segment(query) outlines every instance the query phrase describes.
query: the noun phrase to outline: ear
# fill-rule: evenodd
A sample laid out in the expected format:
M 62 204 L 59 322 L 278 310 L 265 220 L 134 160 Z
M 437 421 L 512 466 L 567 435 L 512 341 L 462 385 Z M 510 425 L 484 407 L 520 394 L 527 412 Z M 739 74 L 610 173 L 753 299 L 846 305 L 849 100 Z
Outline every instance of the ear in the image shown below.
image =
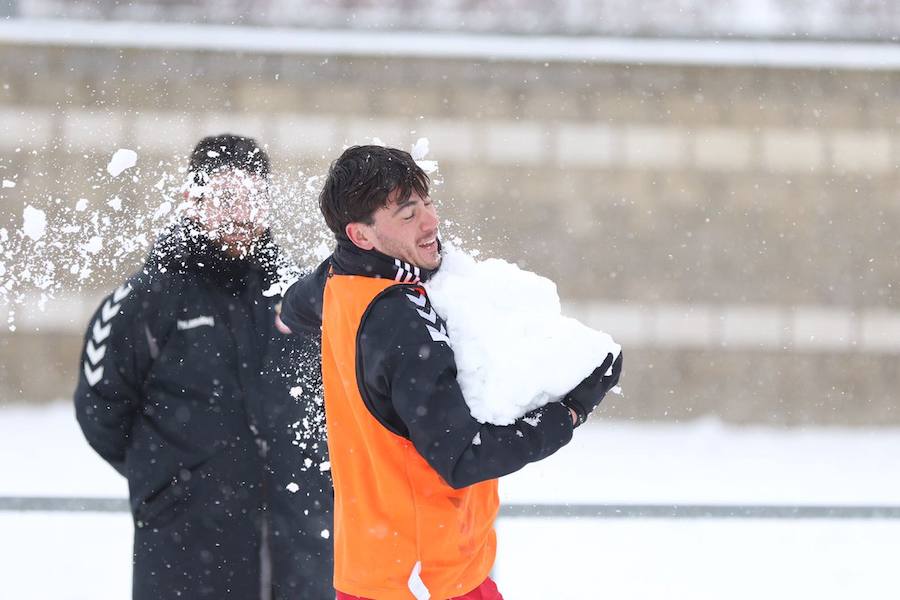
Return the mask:
M 363 250 L 372 250 L 374 247 L 374 237 L 370 226 L 364 223 L 357 222 L 353 222 L 346 225 L 345 229 L 345 233 L 352 243 Z

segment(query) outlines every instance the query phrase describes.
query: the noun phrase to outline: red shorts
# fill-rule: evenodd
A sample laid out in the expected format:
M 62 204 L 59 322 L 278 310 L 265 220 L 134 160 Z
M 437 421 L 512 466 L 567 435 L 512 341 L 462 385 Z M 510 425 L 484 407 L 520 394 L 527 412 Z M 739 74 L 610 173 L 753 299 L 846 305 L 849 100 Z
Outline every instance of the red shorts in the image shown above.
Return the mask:
M 488 578 L 475 589 L 464 595 L 453 598 L 449 600 L 504 600 L 498 589 L 494 581 Z M 349 595 L 337 590 L 336 600 L 371 600 L 363 597 Z

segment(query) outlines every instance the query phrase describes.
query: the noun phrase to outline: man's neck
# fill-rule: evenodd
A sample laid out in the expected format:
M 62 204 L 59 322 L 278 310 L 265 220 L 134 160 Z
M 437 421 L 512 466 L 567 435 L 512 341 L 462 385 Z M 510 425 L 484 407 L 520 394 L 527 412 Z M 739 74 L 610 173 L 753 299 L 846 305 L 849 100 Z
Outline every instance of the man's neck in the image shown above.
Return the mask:
M 344 237 L 337 240 L 337 247 L 331 259 L 336 273 L 340 274 L 392 279 L 401 283 L 420 283 L 428 280 L 436 271 L 422 268 L 385 254 L 375 250 L 363 250 Z

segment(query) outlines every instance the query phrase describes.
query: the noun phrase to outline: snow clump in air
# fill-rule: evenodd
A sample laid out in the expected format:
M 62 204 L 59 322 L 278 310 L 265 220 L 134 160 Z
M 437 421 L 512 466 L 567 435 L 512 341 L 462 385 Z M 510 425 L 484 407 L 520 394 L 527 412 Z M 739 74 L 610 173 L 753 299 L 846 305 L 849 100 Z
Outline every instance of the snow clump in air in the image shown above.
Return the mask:
M 47 223 L 46 213 L 42 210 L 33 207 L 29 205 L 23 210 L 23 221 L 22 232 L 29 238 L 34 241 L 41 239 L 45 234 Z
M 434 308 L 445 319 L 458 370 L 457 378 L 472 415 L 479 421 L 502 425 L 510 424 L 533 409 L 561 398 L 600 365 L 609 353 L 617 357 L 622 348 L 607 334 L 587 327 L 574 319 L 562 316 L 556 285 L 550 280 L 498 259 L 479 261 L 451 244 L 446 244 L 440 270 L 425 286 Z
M 438 170 L 438 162 L 434 160 L 424 160 L 430 149 L 430 144 L 428 138 L 421 137 L 417 140 L 410 149 L 410 155 L 416 163 L 425 173 L 430 175 L 434 173 Z
M 113 177 L 118 177 L 121 173 L 130 168 L 135 166 L 137 162 L 137 153 L 132 150 L 119 148 L 114 154 L 107 166 L 107 172 Z

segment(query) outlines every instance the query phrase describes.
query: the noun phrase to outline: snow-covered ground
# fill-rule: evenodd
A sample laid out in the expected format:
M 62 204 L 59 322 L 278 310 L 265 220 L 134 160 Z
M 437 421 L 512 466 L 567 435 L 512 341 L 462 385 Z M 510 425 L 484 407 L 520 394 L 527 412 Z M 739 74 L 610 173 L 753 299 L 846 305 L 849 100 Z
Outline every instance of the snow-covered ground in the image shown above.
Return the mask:
M 500 549 L 495 573 L 507 600 L 639 599 L 880 598 L 900 598 L 896 559 L 900 552 L 900 520 L 697 520 L 629 519 L 624 520 L 507 518 L 499 522 Z M 853 504 L 900 505 L 900 429 L 822 429 L 788 430 L 728 427 L 707 420 L 678 426 L 600 422 L 578 429 L 575 441 L 556 455 L 503 480 L 500 491 L 506 503 Z M 0 513 L 0 598 L 46 600 L 119 600 L 129 596 L 131 524 L 128 514 Z M 45 407 L 0 407 L 0 496 L 126 496 L 125 482 L 90 451 L 82 440 L 69 405 L 61 403 Z

